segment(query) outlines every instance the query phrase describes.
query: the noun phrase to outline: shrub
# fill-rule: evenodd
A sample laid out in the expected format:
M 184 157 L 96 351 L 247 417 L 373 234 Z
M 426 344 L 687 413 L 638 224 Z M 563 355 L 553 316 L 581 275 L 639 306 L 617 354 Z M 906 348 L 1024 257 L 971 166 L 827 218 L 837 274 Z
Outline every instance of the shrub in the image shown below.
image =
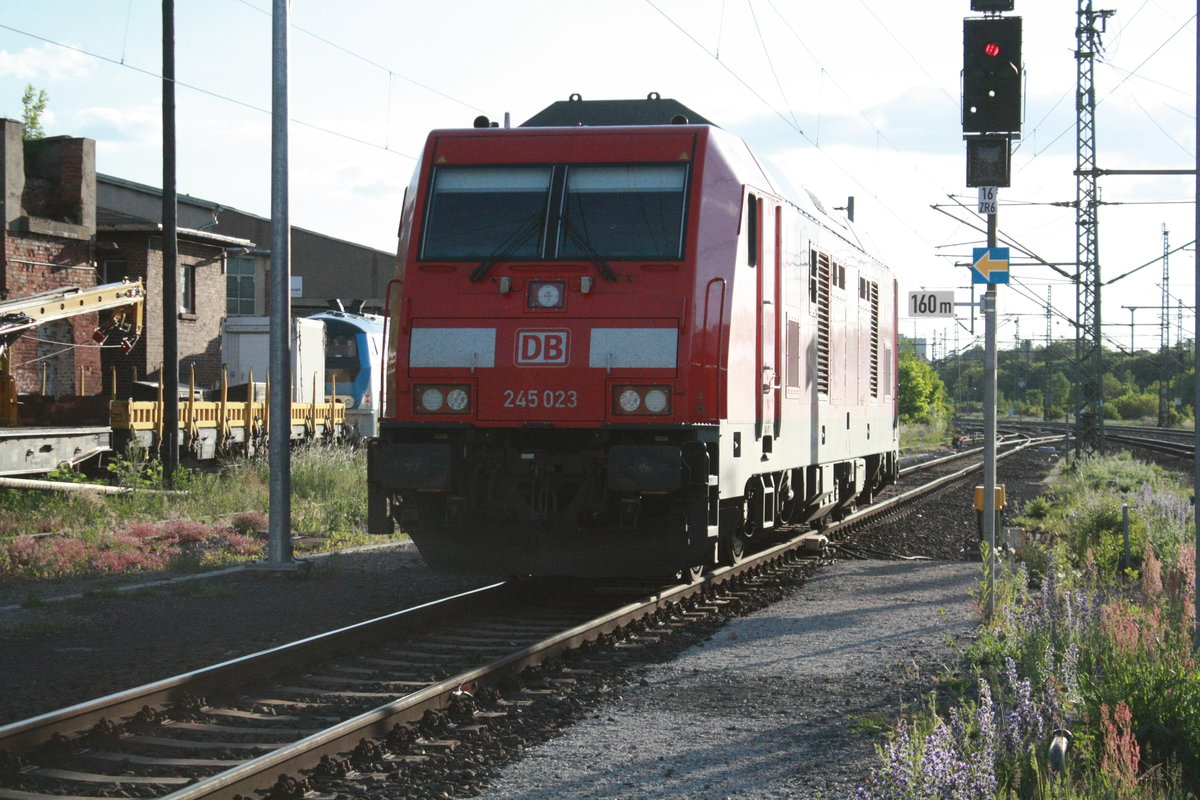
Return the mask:
M 1046 519 L 1053 506 L 1049 499 L 1042 497 L 1037 497 L 1025 502 L 1022 513 L 1018 520 L 1023 519 L 1034 521 L 1038 521 Z
M 188 544 L 204 542 L 212 537 L 213 533 L 210 527 L 200 523 L 188 520 L 180 520 L 167 523 L 165 527 L 165 536 L 170 540 L 179 544 Z
M 159 526 L 153 523 L 138 523 L 131 526 L 128 531 L 130 535 L 140 539 L 151 539 L 156 538 L 162 535 Z
M 265 543 L 259 538 L 252 536 L 245 535 L 234 532 L 226 535 L 225 539 L 229 552 L 238 556 L 255 556 L 261 554 L 265 548 Z
M 161 463 L 150 456 L 149 451 L 134 440 L 127 447 L 124 453 L 113 456 L 105 468 L 118 485 L 130 488 L 160 488 L 163 482 L 162 467 Z
M 1133 420 L 1145 417 L 1157 417 L 1159 402 L 1157 394 L 1128 392 L 1111 401 L 1121 420 Z
M 267 530 L 269 522 L 268 515 L 255 512 L 244 513 L 236 514 L 231 521 L 231 527 L 240 534 L 250 535 Z

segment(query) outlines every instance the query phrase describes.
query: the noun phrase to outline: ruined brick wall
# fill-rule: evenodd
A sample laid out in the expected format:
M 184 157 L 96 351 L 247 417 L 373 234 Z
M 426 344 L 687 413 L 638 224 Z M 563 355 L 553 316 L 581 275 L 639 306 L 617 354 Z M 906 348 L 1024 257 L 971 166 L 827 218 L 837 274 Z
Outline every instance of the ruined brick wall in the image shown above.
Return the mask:
M 94 140 L 61 136 L 23 143 L 26 183 L 21 202 L 29 218 L 69 224 L 83 228 L 79 235 L 88 238 L 95 232 L 95 163 Z
M 69 287 L 90 288 L 96 286 L 96 274 L 92 264 L 91 239 L 95 231 L 95 169 L 93 140 L 59 136 L 37 142 L 23 142 L 20 121 L 0 119 L 0 197 L 4 205 L 0 232 L 0 293 L 11 299 Z M 48 389 L 60 394 L 92 394 L 101 390 L 101 355 L 92 338 L 98 322 L 96 313 L 88 313 L 46 325 L 19 339 L 11 349 L 10 365 L 19 392 L 40 392 L 45 372 Z
M 52 330 L 37 329 L 18 340 L 12 347 L 10 361 L 18 392 L 37 392 L 41 389 L 43 369 L 50 373 L 49 388 L 57 394 L 92 394 L 100 391 L 102 377 L 100 352 L 91 337 L 98 323 L 97 314 L 89 313 L 72 317 L 54 325 Z M 29 233 L 10 232 L 4 238 L 2 288 L 8 297 L 24 297 L 50 290 L 70 287 L 91 288 L 96 285 L 96 274 L 89 261 L 88 242 Z M 48 345 L 48 339 L 70 342 L 74 347 Z

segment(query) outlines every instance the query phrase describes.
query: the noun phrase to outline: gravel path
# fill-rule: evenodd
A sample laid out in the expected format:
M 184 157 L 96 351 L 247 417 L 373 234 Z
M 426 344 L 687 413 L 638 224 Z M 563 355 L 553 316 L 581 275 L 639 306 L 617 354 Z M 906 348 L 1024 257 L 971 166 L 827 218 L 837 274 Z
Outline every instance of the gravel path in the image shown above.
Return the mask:
M 871 769 L 880 727 L 889 728 L 902 710 L 916 706 L 974 631 L 979 619 L 968 593 L 979 581 L 980 565 L 961 562 L 842 561 L 823 568 L 795 595 L 753 615 L 728 622 L 712 639 L 670 663 L 654 666 L 619 698 L 561 736 L 531 750 L 482 793 L 489 798 L 745 798 L 846 798 Z

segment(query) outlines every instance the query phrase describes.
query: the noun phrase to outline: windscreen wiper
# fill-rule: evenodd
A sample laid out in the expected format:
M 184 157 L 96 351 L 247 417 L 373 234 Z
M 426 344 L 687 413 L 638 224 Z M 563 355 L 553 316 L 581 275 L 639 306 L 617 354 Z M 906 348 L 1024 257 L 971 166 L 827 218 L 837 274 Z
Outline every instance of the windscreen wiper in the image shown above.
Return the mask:
M 566 214 L 560 216 L 561 226 L 568 236 L 587 256 L 602 277 L 611 282 L 615 282 L 619 279 L 614 271 L 594 249 L 585 235 L 578 230 L 570 221 Z
M 511 252 L 521 245 L 541 226 L 543 219 L 543 214 L 539 212 L 530 217 L 523 225 L 518 228 L 476 267 L 469 276 L 472 282 L 477 282 L 483 279 L 495 264 L 506 259 Z

